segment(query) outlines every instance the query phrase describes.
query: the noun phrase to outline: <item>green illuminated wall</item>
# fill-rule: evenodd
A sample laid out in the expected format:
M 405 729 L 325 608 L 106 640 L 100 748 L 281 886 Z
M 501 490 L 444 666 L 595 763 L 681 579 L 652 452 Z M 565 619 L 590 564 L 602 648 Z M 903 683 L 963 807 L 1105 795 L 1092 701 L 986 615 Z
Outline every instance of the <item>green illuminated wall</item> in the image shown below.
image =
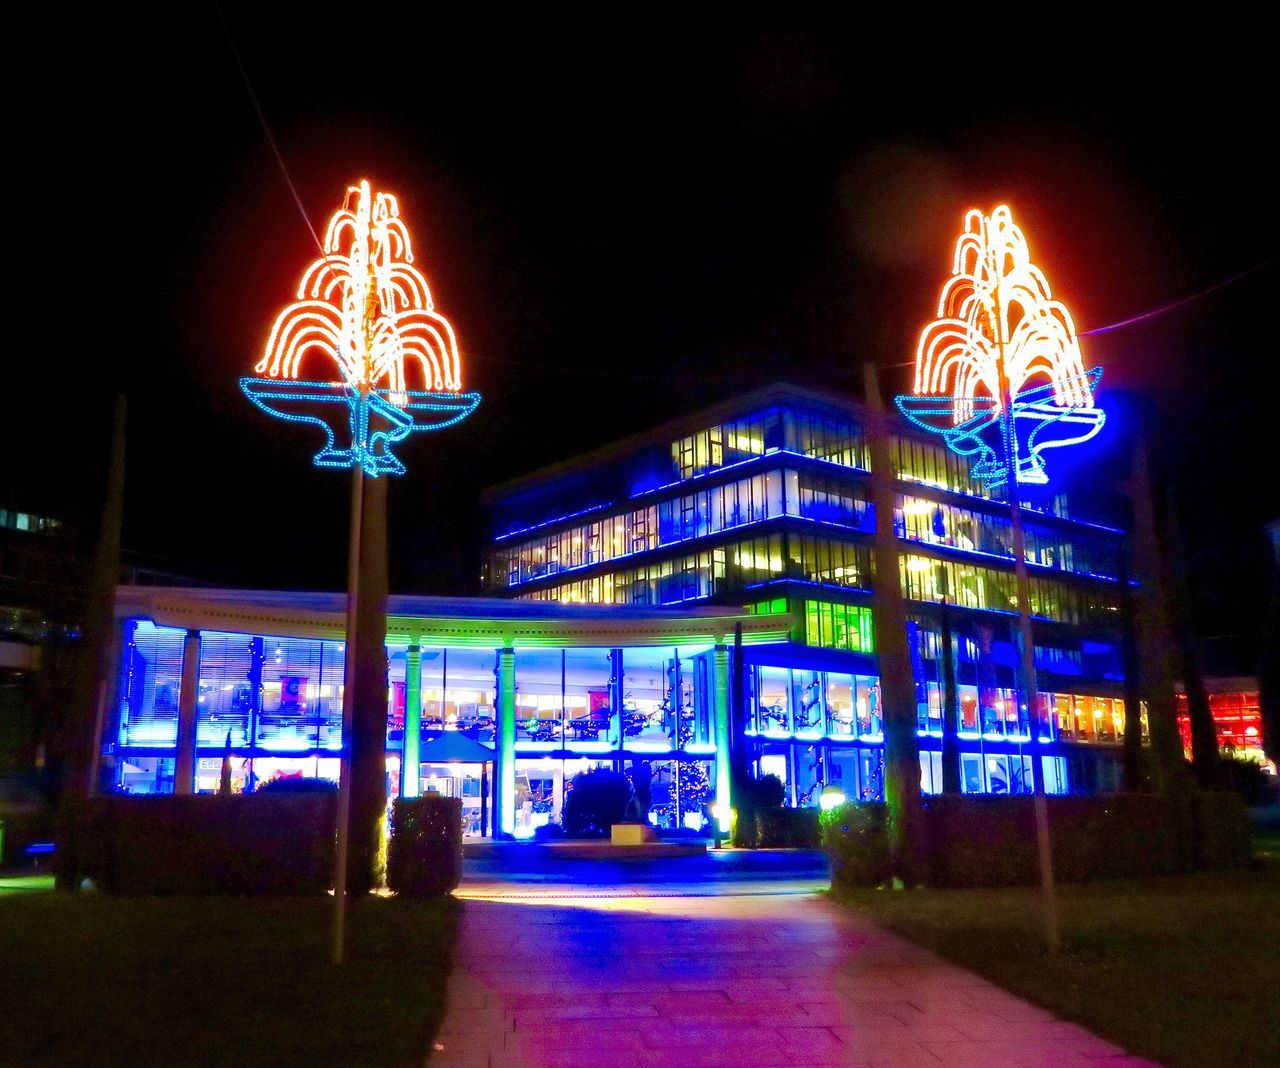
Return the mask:
M 804 606 L 804 639 L 809 645 L 870 654 L 875 652 L 872 612 L 868 607 L 820 601 L 805 601 Z

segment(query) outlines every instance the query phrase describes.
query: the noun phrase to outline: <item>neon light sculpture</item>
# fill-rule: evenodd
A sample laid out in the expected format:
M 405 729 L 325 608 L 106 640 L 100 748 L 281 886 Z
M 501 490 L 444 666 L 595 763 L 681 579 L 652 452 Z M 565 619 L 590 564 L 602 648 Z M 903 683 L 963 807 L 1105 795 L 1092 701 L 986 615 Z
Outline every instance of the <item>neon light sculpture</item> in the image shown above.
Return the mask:
M 460 363 L 455 335 L 449 321 L 436 311 L 425 277 L 415 266 L 409 235 L 394 194 L 372 191 L 367 180 L 349 188 L 343 207 L 331 217 L 323 243 L 324 255 L 304 271 L 295 300 L 277 318 L 254 377 L 240 379 L 241 390 L 257 407 L 277 418 L 320 426 L 327 439 L 313 460 L 319 467 L 359 467 L 372 477 L 406 471 L 391 447 L 413 433 L 444 428 L 465 419 L 479 405 L 480 394 L 461 392 Z M 299 379 L 303 363 L 318 359 L 335 376 L 330 380 Z M 421 378 L 422 390 L 409 389 L 411 377 Z
M 1030 259 L 1027 243 L 1006 206 L 999 206 L 989 217 L 974 209 L 966 214 L 964 231 L 956 245 L 952 275 L 942 289 L 936 319 L 923 328 L 917 348 L 914 395 L 897 397 L 898 409 L 916 425 L 942 436 L 950 450 L 972 459 L 971 474 L 994 487 L 1008 483 L 1011 468 L 1020 484 L 1045 484 L 1047 480 L 1043 451 L 1083 442 L 1100 432 L 1106 414 L 1094 404 L 1094 389 L 1102 373 L 1100 367 L 1086 371 L 1070 312 L 1053 298 L 1046 278 Z

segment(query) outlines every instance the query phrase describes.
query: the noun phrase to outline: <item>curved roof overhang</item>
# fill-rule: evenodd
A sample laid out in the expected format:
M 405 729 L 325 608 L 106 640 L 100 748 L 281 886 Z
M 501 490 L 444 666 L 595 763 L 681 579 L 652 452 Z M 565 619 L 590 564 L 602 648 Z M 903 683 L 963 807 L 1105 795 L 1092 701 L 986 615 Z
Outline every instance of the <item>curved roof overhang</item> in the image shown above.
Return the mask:
M 490 647 L 696 645 L 731 643 L 740 624 L 744 646 L 788 641 L 794 618 L 790 613 L 750 614 L 737 607 L 699 606 L 676 608 L 556 604 L 483 598 L 392 596 L 388 602 L 388 642 L 395 643 L 417 642 L 436 647 Z M 343 641 L 345 634 L 345 595 L 336 593 L 125 586 L 117 588 L 115 618 L 146 618 L 161 626 Z

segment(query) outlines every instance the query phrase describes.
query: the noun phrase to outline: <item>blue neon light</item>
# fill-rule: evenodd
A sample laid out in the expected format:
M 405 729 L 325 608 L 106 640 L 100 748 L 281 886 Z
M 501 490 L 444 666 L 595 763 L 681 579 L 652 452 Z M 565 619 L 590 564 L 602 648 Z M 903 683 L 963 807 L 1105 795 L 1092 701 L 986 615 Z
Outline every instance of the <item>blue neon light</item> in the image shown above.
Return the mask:
M 286 421 L 316 425 L 324 431 L 327 440 L 312 461 L 319 467 L 349 468 L 358 464 L 371 477 L 402 474 L 407 470 L 391 448 L 413 433 L 437 430 L 457 424 L 471 414 L 482 400 L 480 394 L 371 389 L 364 393 L 345 383 L 302 381 L 247 377 L 240 379 L 241 390 L 252 403 L 267 414 Z M 342 409 L 346 414 L 346 428 L 342 430 Z M 340 433 L 344 444 L 337 445 Z
M 941 435 L 947 447 L 958 455 L 972 458 L 970 475 L 994 488 L 1008 483 L 1010 464 L 1004 439 L 1005 425 L 996 397 L 980 396 L 959 399 L 972 405 L 975 414 L 958 424 L 954 424 L 955 396 L 909 395 L 896 397 L 897 407 L 909 421 L 929 432 Z M 1013 464 L 1018 484 L 1045 484 L 1049 481 L 1041 453 L 1047 449 L 1083 443 L 1096 435 L 1105 423 L 1106 413 L 1095 405 L 1065 405 L 1055 402 L 1055 385 L 1047 384 L 1017 393 L 1011 401 Z M 1087 393 L 1091 396 L 1103 371 L 1097 367 L 1076 378 L 1083 378 Z

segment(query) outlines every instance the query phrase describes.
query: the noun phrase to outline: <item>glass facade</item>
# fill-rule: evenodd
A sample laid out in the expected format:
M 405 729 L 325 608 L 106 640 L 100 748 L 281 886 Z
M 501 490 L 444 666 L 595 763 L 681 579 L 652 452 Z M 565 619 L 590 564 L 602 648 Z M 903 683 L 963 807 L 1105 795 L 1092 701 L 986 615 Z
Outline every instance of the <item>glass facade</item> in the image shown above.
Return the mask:
M 964 562 L 937 559 L 908 553 L 900 555 L 899 566 L 904 595 L 910 600 L 930 602 L 947 602 L 964 608 L 1017 613 L 1017 598 L 1014 574 L 1010 571 Z M 1028 582 L 1032 616 L 1078 626 L 1112 628 L 1119 626 L 1120 604 L 1117 591 L 1086 585 L 1073 585 L 1033 574 Z
M 1251 689 L 1207 695 L 1220 749 L 1224 754 L 1240 756 L 1261 762 L 1266 759 L 1263 747 L 1263 727 L 1259 691 Z M 1191 732 L 1186 694 L 1178 694 L 1178 723 L 1184 749 L 1187 755 L 1191 755 Z
M 898 536 L 907 540 L 983 553 L 1013 559 L 1011 521 L 1006 518 L 913 495 L 898 495 L 894 526 Z M 1119 542 L 1115 537 L 1057 530 L 1031 520 L 1023 525 L 1028 561 L 1041 566 L 1080 574 L 1115 579 L 1120 575 Z

